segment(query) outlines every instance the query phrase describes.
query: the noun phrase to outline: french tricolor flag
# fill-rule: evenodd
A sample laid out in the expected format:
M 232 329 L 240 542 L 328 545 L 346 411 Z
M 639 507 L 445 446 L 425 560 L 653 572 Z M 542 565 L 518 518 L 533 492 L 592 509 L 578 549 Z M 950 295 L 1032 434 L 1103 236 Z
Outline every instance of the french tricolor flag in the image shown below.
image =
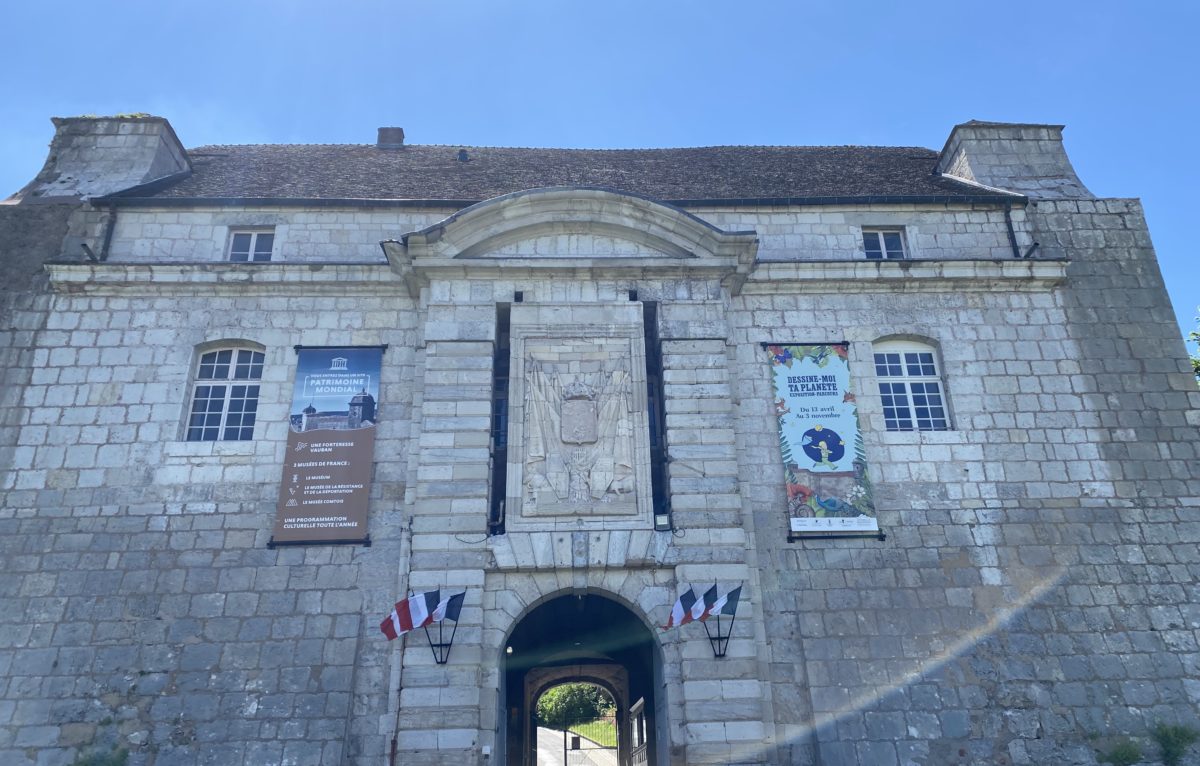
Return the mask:
M 738 587 L 717 599 L 708 609 L 707 614 L 702 620 L 714 614 L 721 615 L 735 616 L 740 598 L 742 587 L 739 585 Z
M 698 601 L 693 589 L 689 586 L 688 590 L 681 594 L 673 606 L 668 623 L 662 627 L 665 630 L 693 621 L 692 610 L 694 606 Z
M 393 611 L 380 625 L 380 629 L 390 641 L 414 629 L 427 626 L 435 622 L 435 613 L 440 603 L 440 592 L 436 590 L 422 593 L 417 593 L 396 603 Z
M 465 591 L 443 598 L 437 605 L 433 612 L 432 617 L 433 622 L 441 622 L 445 620 L 458 621 L 465 598 Z
M 716 583 L 709 590 L 705 592 L 702 598 L 696 600 L 691 609 L 690 617 L 693 621 L 697 620 L 702 621 L 707 620 L 715 603 L 718 599 L 717 594 L 718 593 Z
M 690 587 L 679 596 L 673 607 L 667 624 L 661 627 L 665 630 L 695 621 L 705 622 L 714 615 L 735 616 L 742 588 L 739 586 L 720 597 L 715 584 L 700 596 L 696 595 L 694 588 Z

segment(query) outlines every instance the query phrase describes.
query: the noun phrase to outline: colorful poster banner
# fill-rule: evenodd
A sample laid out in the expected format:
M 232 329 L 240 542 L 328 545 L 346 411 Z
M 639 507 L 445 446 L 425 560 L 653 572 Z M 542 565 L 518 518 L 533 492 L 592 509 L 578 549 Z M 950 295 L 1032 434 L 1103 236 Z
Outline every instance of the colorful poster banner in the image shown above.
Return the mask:
M 851 386 L 848 359 L 848 343 L 815 345 L 764 345 L 771 361 L 775 390 L 775 405 L 787 492 L 791 535 L 878 532 L 862 438 L 859 431 L 855 399 Z
M 309 348 L 297 347 L 298 359 L 289 424 L 289 432 L 272 545 L 308 543 L 369 543 L 367 512 L 373 461 L 381 363 L 384 347 Z

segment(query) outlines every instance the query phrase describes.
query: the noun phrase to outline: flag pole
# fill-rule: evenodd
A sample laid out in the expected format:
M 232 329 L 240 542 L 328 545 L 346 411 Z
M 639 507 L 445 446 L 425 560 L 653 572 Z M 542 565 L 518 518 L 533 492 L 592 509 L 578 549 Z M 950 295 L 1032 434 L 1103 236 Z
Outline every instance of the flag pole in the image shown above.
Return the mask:
M 724 641 L 724 645 L 720 656 L 724 657 L 728 646 L 729 640 L 731 639 L 733 627 L 736 619 L 736 609 L 733 615 L 732 614 L 728 632 Z
M 446 649 L 445 656 L 442 661 L 442 665 L 448 662 L 448 658 L 456 633 L 458 624 L 458 620 L 455 619 L 450 640 L 446 645 Z
M 454 620 L 454 626 L 449 641 L 444 641 L 444 626 L 445 618 L 437 622 L 439 636 L 437 642 L 434 642 L 428 630 L 428 626 L 423 627 L 430 644 L 431 650 L 436 664 L 442 665 L 448 663 L 448 658 L 457 630 L 458 620 Z
M 726 604 L 722 604 L 721 610 L 715 612 L 716 616 L 715 636 L 706 619 L 702 620 L 704 624 L 705 630 L 715 657 L 722 658 L 726 656 L 728 644 L 732 636 L 732 632 L 736 619 L 737 601 L 735 601 L 729 625 L 723 632 L 721 620 Z M 740 586 L 737 590 L 740 598 Z
M 436 664 L 441 664 L 438 657 L 437 646 L 430 635 L 427 624 L 423 628 L 431 649 Z M 439 630 L 440 628 L 440 621 L 439 623 Z

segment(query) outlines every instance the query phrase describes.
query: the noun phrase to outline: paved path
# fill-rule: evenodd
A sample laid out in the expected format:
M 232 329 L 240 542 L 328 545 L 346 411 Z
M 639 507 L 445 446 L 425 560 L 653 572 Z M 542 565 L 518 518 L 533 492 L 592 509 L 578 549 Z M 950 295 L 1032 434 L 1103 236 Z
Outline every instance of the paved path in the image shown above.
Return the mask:
M 581 738 L 581 750 L 574 751 L 568 750 L 566 763 L 564 765 L 563 732 L 542 727 L 537 727 L 537 766 L 618 766 L 617 753 L 615 749 L 600 748 L 585 738 Z

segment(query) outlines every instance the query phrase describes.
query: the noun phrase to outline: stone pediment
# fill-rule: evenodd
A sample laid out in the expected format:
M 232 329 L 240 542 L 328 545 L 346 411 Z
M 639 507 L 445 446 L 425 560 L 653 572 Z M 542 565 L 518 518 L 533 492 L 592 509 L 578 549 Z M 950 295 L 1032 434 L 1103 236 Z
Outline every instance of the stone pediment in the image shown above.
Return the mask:
M 434 274 L 481 273 L 489 269 L 512 270 L 604 271 L 678 272 L 682 269 L 718 276 L 736 291 L 755 264 L 758 242 L 755 231 L 726 232 L 679 208 L 636 195 L 602 189 L 570 187 L 529 190 L 494 198 L 467 208 L 430 227 L 381 243 L 391 266 L 407 280 L 414 292 Z

